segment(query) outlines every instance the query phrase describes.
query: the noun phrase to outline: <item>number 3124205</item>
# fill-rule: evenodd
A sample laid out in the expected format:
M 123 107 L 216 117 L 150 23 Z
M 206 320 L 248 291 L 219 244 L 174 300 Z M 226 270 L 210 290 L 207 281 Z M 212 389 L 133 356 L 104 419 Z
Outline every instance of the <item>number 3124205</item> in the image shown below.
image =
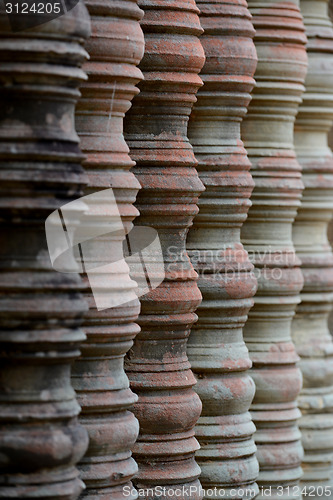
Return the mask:
M 25 2 L 22 3 L 6 2 L 5 6 L 7 14 L 58 14 L 62 13 L 61 2 L 53 3 L 50 2 L 46 3 L 40 2 L 29 4 Z

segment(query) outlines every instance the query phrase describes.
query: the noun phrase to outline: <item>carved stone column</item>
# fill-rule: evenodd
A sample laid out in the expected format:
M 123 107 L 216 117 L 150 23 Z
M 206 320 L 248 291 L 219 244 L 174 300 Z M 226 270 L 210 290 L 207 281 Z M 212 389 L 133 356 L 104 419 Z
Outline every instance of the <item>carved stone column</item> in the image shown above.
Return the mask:
M 302 381 L 300 370 L 296 365 L 298 357 L 291 339 L 291 323 L 303 284 L 302 274 L 294 250 L 292 239 L 292 224 L 299 206 L 303 185 L 301 179 L 301 168 L 296 159 L 293 144 L 293 130 L 294 122 L 304 89 L 303 84 L 307 68 L 306 41 L 302 19 L 297 1 L 270 1 L 249 0 L 249 6 L 256 32 L 254 39 L 258 56 L 258 64 L 255 76 L 257 84 L 242 129 L 242 137 L 252 165 L 251 170 L 255 185 L 251 199 L 253 205 L 249 211 L 249 216 L 242 229 L 242 240 L 256 267 L 258 282 L 258 292 L 243 333 L 253 364 L 251 373 L 256 385 L 256 394 L 250 410 L 257 430 L 255 435 L 260 471 L 258 483 L 263 487 L 272 487 L 271 498 L 299 498 L 298 481 L 302 474 L 301 463 L 303 453 L 297 421 L 300 415 L 297 405 L 297 397 L 301 389 Z
M 318 498 L 323 496 L 322 487 L 328 486 L 333 493 L 333 345 L 328 326 L 328 315 L 332 308 L 333 292 L 333 254 L 327 238 L 327 227 L 333 213 L 333 155 L 327 144 L 327 136 L 333 120 L 333 28 L 328 16 L 328 0 L 302 1 L 301 8 L 308 38 L 307 48 L 309 63 L 309 68 L 305 83 L 306 89 L 295 127 L 295 142 L 297 157 L 302 167 L 302 175 L 305 188 L 303 194 L 302 203 L 293 227 L 293 237 L 297 253 L 302 262 L 302 271 L 305 283 L 301 296 L 302 302 L 297 308 L 293 326 L 293 337 L 297 351 L 301 358 L 300 366 L 303 374 L 303 389 L 299 398 L 299 406 L 303 414 L 300 424 L 305 455 L 303 463 L 304 476 L 302 480 L 303 485 L 317 487 L 316 491 L 308 490 Z
M 250 100 L 250 93 L 255 83 L 253 78 L 257 61 L 256 51 L 252 39 L 255 34 L 245 0 L 217 1 L 197 0 L 197 5 L 200 10 L 200 19 L 204 32 L 201 39 L 207 60 L 201 74 L 204 84 L 198 93 L 198 101 L 194 106 L 189 125 L 189 137 L 197 159 L 199 175 L 206 189 L 199 199 L 199 212 L 190 231 L 187 246 L 192 263 L 199 274 L 198 284 L 204 298 L 198 309 L 199 321 L 193 326 L 188 345 L 188 356 L 198 381 L 195 388 L 203 404 L 203 410 L 195 431 L 202 448 L 197 453 L 197 460 L 202 470 L 201 481 L 204 488 L 223 488 L 226 492 L 238 488 L 238 497 L 233 493 L 233 498 L 244 498 L 244 488 L 248 489 L 247 498 L 253 498 L 259 490 L 255 482 L 258 472 L 258 463 L 254 454 L 256 450 L 253 439 L 255 429 L 248 410 L 255 391 L 254 384 L 248 373 L 251 363 L 242 335 L 242 330 L 257 287 L 252 265 L 240 241 L 240 229 L 246 217 L 250 204 L 249 199 L 254 185 L 250 172 L 250 163 L 240 138 L 240 126 Z M 218 492 L 214 498 L 223 498 Z
M 88 441 L 86 432 L 77 420 L 79 409 L 70 381 L 70 364 L 79 354 L 79 344 L 85 337 L 80 325 L 86 305 L 77 291 L 80 284 L 79 276 L 74 274 L 62 274 L 52 270 L 45 234 L 45 220 L 54 210 L 81 195 L 81 186 L 87 182 L 80 164 L 82 157 L 74 127 L 74 107 L 79 96 L 77 87 L 86 76 L 80 68 L 87 55 L 82 45 L 89 32 L 89 18 L 82 2 L 63 16 L 30 29 L 13 32 L 3 10 L 0 14 L 0 106 L 1 110 L 0 127 L 0 285 L 1 373 L 0 396 L 1 400 L 0 451 L 0 498 L 50 499 L 69 500 L 77 498 L 83 487 L 75 466 L 87 448 Z
M 82 347 L 82 356 L 75 364 L 72 380 L 82 407 L 81 421 L 89 432 L 90 441 L 89 450 L 79 466 L 87 488 L 82 497 L 89 499 L 108 499 L 137 498 L 130 481 L 137 472 L 137 466 L 130 454 L 139 432 L 138 421 L 129 410 L 137 398 L 130 389 L 123 365 L 124 355 L 131 346 L 139 328 L 135 321 L 139 313 L 140 304 L 134 292 L 136 284 L 129 279 L 129 269 L 119 260 L 113 267 L 103 268 L 101 273 L 96 275 L 98 288 L 108 297 L 117 299 L 117 305 L 99 311 L 90 290 L 88 279 L 86 293 L 90 308 L 84 323 L 87 340 Z M 140 184 L 130 170 L 134 163 L 128 156 L 129 149 L 123 138 L 123 119 L 131 100 L 138 91 L 136 85 L 142 78 L 142 73 L 136 66 L 142 58 L 144 46 L 143 34 L 139 22 L 143 14 L 136 0 L 85 0 L 92 22 L 92 35 L 86 46 L 91 58 L 84 67 L 90 79 L 81 89 L 82 95 L 77 110 L 76 121 L 81 140 L 81 146 L 87 158 L 84 164 L 89 180 L 88 194 L 112 188 L 116 203 L 110 204 L 109 197 L 101 198 L 90 217 L 90 223 L 96 228 L 106 228 L 117 210 L 127 233 L 131 230 L 133 220 L 139 211 L 133 206 Z M 119 232 L 111 235 L 110 247 L 105 236 L 98 237 L 88 251 L 88 261 L 102 259 L 101 265 L 107 266 L 122 246 L 125 233 Z
M 135 482 L 138 488 L 161 486 L 166 488 L 165 499 L 175 495 L 167 490 L 185 486 L 193 486 L 191 499 L 201 498 L 198 479 L 200 471 L 193 457 L 199 445 L 194 437 L 194 426 L 201 412 L 201 402 L 192 388 L 195 382 L 186 353 L 186 345 L 191 326 L 197 318 L 194 312 L 201 301 L 201 295 L 196 283 L 197 276 L 186 253 L 185 242 L 188 229 L 198 211 L 196 203 L 203 187 L 195 168 L 196 163 L 192 148 L 187 137 L 187 124 L 196 93 L 202 82 L 198 75 L 204 63 L 204 53 L 198 38 L 202 31 L 194 0 L 140 0 L 139 4 L 145 12 L 142 23 L 146 47 L 141 67 L 145 80 L 139 85 L 141 92 L 134 100 L 132 108 L 125 118 L 125 136 L 130 148 L 131 158 L 137 162 L 134 171 L 142 187 L 136 204 L 141 214 L 134 224 L 150 226 L 158 230 L 164 255 L 166 276 L 162 284 L 141 299 L 140 332 L 128 356 L 126 367 L 132 388 L 140 398 L 133 408 L 140 423 L 140 435 L 133 452 L 139 466 L 139 473 Z M 155 498 L 155 494 L 147 495 L 145 500 Z

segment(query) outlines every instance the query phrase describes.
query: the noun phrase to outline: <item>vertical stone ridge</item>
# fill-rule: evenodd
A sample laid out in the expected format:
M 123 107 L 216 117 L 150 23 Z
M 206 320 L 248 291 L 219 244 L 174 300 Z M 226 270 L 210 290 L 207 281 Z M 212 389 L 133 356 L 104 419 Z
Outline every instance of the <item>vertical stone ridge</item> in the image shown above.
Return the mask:
M 154 227 L 159 233 L 165 264 L 165 281 L 142 299 L 139 320 L 141 331 L 128 355 L 126 367 L 132 388 L 140 398 L 133 408 L 140 423 L 140 435 L 133 452 L 139 466 L 139 473 L 135 483 L 138 488 L 166 487 L 164 498 L 174 498 L 174 489 L 192 485 L 191 498 L 196 499 L 202 498 L 198 477 L 201 472 L 194 459 L 198 444 L 194 436 L 194 426 L 200 414 L 201 401 L 192 388 L 195 382 L 186 353 L 186 345 L 191 326 L 197 319 L 195 311 L 201 300 L 201 295 L 196 283 L 197 276 L 186 253 L 185 247 L 187 231 L 198 211 L 197 200 L 204 188 L 195 170 L 196 161 L 187 136 L 188 120 L 196 93 L 202 82 L 198 75 L 204 63 L 204 53 L 198 37 L 202 32 L 195 0 L 138 0 L 144 11 L 142 26 L 145 37 L 145 54 L 140 66 L 145 79 L 140 85 L 140 94 L 134 99 L 132 108 L 125 118 L 125 137 L 130 147 L 130 155 L 137 164 L 134 171 L 142 187 L 136 205 L 141 213 L 135 224 Z M 147 492 L 145 499 L 155 499 L 155 492 Z
M 296 365 L 298 358 L 291 337 L 291 323 L 303 284 L 302 276 L 292 243 L 292 224 L 299 206 L 303 185 L 301 179 L 301 168 L 296 159 L 293 142 L 293 127 L 298 108 L 302 98 L 307 65 L 304 27 L 297 0 L 287 1 L 270 0 L 265 2 L 250 0 L 248 4 L 256 31 L 255 42 L 258 58 L 258 64 L 255 76 L 257 84 L 253 92 L 253 98 L 242 126 L 242 137 L 252 165 L 251 171 L 255 184 L 251 199 L 252 203 L 247 220 L 241 229 L 242 240 L 256 267 L 258 286 L 255 302 L 244 329 L 244 338 L 248 346 L 253 364 L 251 374 L 256 385 L 256 394 L 250 411 L 257 429 L 255 436 L 260 470 L 258 484 L 263 487 L 272 487 L 271 498 L 296 498 L 300 496 L 298 488 L 303 454 L 297 422 L 300 415 L 297 405 L 297 397 L 301 389 L 302 380 L 300 370 Z
M 139 92 L 136 85 L 142 78 L 142 73 L 136 66 L 143 56 L 144 46 L 143 34 L 139 22 L 143 14 L 136 0 L 85 0 L 92 22 L 92 35 L 86 47 L 91 57 L 84 67 L 90 79 L 84 84 L 76 115 L 76 121 L 83 151 L 87 156 L 84 165 L 90 183 L 84 194 L 94 193 L 112 187 L 117 207 L 111 205 L 108 195 L 97 204 L 86 222 L 94 228 L 106 228 L 112 220 L 115 210 L 119 212 L 125 231 L 112 234 L 110 242 L 105 235 L 97 238 L 86 252 L 84 258 L 104 266 L 100 274 L 94 275 L 99 291 L 107 297 L 115 298 L 119 304 L 99 312 L 86 279 L 86 294 L 90 307 L 84 323 L 87 340 L 82 347 L 82 356 L 75 364 L 72 380 L 82 407 L 81 421 L 89 432 L 90 442 L 88 452 L 80 464 L 81 475 L 87 487 L 82 497 L 89 499 L 109 499 L 138 498 L 130 481 L 137 472 L 137 466 L 130 453 L 138 434 L 138 421 L 129 410 L 137 398 L 129 388 L 129 382 L 124 371 L 124 357 L 140 327 L 135 323 L 141 307 L 135 293 L 136 284 L 129 279 L 129 270 L 124 261 L 119 259 L 112 267 L 111 262 L 118 253 L 121 259 L 123 239 L 131 229 L 133 219 L 139 214 L 134 204 L 140 184 L 130 170 L 134 163 L 129 156 L 129 150 L 123 135 L 123 118 L 130 107 L 132 98 Z
M 252 265 L 240 241 L 240 229 L 246 218 L 250 203 L 249 199 L 254 185 L 250 172 L 250 163 L 240 137 L 240 126 L 251 98 L 250 94 L 255 83 L 253 77 L 257 62 L 256 50 L 253 42 L 254 30 L 245 0 L 197 0 L 203 32 L 201 40 L 205 53 L 206 61 L 200 76 L 205 84 L 198 93 L 198 100 L 194 107 L 189 124 L 189 137 L 197 159 L 199 176 L 206 189 L 199 199 L 199 212 L 189 233 L 187 247 L 192 263 L 199 274 L 198 284 L 204 298 L 198 309 L 199 320 L 192 329 L 188 345 L 188 355 L 194 373 L 199 380 L 195 387 L 204 407 L 196 428 L 196 434 L 201 446 L 196 456 L 202 470 L 201 483 L 205 489 L 217 488 L 217 495 L 204 498 L 221 498 L 218 489 L 222 489 L 234 498 L 244 498 L 246 488 L 246 498 L 253 498 L 259 490 L 255 481 L 258 474 L 258 463 L 254 454 L 256 449 L 253 438 L 255 428 L 248 410 L 255 392 L 254 384 L 248 372 L 251 362 L 242 335 L 242 330 L 257 287 Z
M 79 326 L 87 306 L 77 291 L 80 283 L 78 274 L 62 274 L 52 270 L 45 234 L 45 220 L 54 210 L 80 196 L 86 180 L 80 164 L 82 159 L 74 126 L 74 108 L 79 95 L 78 86 L 87 77 L 80 68 L 87 55 L 82 45 L 90 30 L 89 17 L 82 2 L 63 16 L 26 31 L 12 32 L 4 10 L 0 10 L 0 106 L 1 110 L 0 129 L 0 269 L 1 384 L 0 465 L 0 498 L 52 499 L 71 500 L 78 497 L 84 485 L 78 476 L 77 463 L 85 451 L 88 443 L 87 433 L 77 420 L 79 409 L 70 381 L 70 365 L 79 355 L 79 345 L 85 337 Z
M 297 157 L 302 167 L 302 176 L 305 187 L 301 205 L 293 227 L 293 237 L 297 254 L 301 260 L 304 286 L 301 296 L 301 304 L 297 306 L 295 318 L 292 327 L 293 337 L 297 351 L 301 359 L 300 365 L 303 375 L 303 389 L 299 397 L 299 406 L 303 415 L 300 421 L 305 457 L 303 463 L 304 476 L 302 480 L 303 485 L 316 487 L 314 494 L 315 498 L 322 497 L 321 487 L 328 486 L 333 492 L 333 343 L 328 327 L 328 315 L 332 308 L 333 292 L 333 254 L 327 238 L 327 227 L 333 212 L 333 160 L 332 153 L 327 144 L 327 136 L 333 121 L 333 28 L 328 16 L 328 0 L 305 1 L 301 0 L 301 7 L 308 39 L 307 49 L 309 62 L 309 68 L 305 83 L 306 89 L 296 122 L 295 131 L 295 142 Z

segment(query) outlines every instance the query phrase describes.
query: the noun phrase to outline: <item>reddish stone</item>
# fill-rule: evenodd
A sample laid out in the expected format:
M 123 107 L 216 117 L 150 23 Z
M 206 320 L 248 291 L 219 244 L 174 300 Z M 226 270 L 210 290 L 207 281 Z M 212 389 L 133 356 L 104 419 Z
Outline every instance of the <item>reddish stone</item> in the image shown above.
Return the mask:
M 185 244 L 187 230 L 198 211 L 197 200 L 204 188 L 195 170 L 196 161 L 187 137 L 187 124 L 197 90 L 202 84 L 198 74 L 204 63 L 204 55 L 198 36 L 202 33 L 194 0 L 142 0 L 138 3 L 145 13 L 141 24 L 145 35 L 146 50 L 141 65 L 145 80 L 139 85 L 141 92 L 133 101 L 133 106 L 125 120 L 125 136 L 130 148 L 131 158 L 137 162 L 134 171 L 142 187 L 136 205 L 141 214 L 134 224 L 153 227 L 158 231 L 164 255 L 166 276 L 163 284 L 141 299 L 140 332 L 127 356 L 126 369 L 132 388 L 140 397 L 133 409 L 140 423 L 140 435 L 133 452 L 139 466 L 139 473 L 135 483 L 138 488 L 161 486 L 170 487 L 170 493 L 166 492 L 165 498 L 174 498 L 172 491 L 183 486 L 197 487 L 191 498 L 201 499 L 198 477 L 201 472 L 193 457 L 199 445 L 194 437 L 194 426 L 201 412 L 200 400 L 192 388 L 195 382 L 186 353 L 186 345 L 191 326 L 197 318 L 194 312 L 201 301 L 201 295 L 196 283 L 197 276 L 186 253 Z M 145 496 L 146 500 L 158 497 L 152 492 Z
M 188 345 L 188 356 L 198 381 L 195 388 L 203 404 L 203 410 L 195 431 L 202 448 L 197 453 L 197 460 L 202 470 L 201 481 L 207 492 L 206 498 L 222 498 L 219 492 L 212 497 L 209 492 L 210 488 L 224 489 L 226 496 L 243 499 L 246 491 L 246 498 L 253 498 L 259 490 L 255 482 L 258 472 L 253 436 L 255 429 L 248 411 L 255 389 L 254 384 L 248 373 L 251 363 L 242 335 L 242 330 L 257 287 L 252 265 L 240 241 L 240 229 L 246 217 L 250 204 L 249 199 L 254 185 L 250 172 L 250 163 L 240 137 L 240 126 L 250 100 L 250 93 L 255 83 L 253 76 L 256 68 L 257 58 L 253 41 L 254 31 L 245 0 L 196 0 L 200 11 L 200 20 L 205 33 L 200 37 L 207 58 L 201 74 L 204 84 L 198 93 L 198 101 L 194 106 L 189 125 L 189 137 L 197 159 L 199 176 L 206 189 L 199 199 L 199 212 L 189 233 L 187 246 L 192 263 L 199 274 L 198 284 L 204 298 L 198 309 L 199 322 L 193 326 Z
M 85 337 L 80 325 L 86 306 L 78 292 L 80 281 L 78 275 L 58 273 L 52 269 L 45 234 L 45 220 L 54 210 L 81 195 L 86 179 L 80 164 L 82 158 L 74 125 L 74 107 L 79 95 L 77 88 L 86 77 L 80 67 L 87 55 L 82 45 L 89 32 L 89 19 L 85 7 L 80 3 L 64 16 L 25 31 L 12 32 L 5 11 L 0 12 L 0 59 L 1 109 L 0 132 L 0 218 L 1 230 L 0 259 L 1 273 L 0 277 L 1 375 L 0 393 L 1 401 L 0 448 L 0 498 L 50 499 L 69 500 L 76 499 L 84 487 L 75 465 L 86 450 L 88 442 L 86 431 L 77 422 L 79 408 L 70 381 L 70 365 L 79 355 L 79 344 Z
M 136 323 L 140 305 L 134 292 L 136 285 L 129 277 L 129 271 L 124 262 L 118 262 L 111 272 L 102 271 L 98 277 L 99 288 L 106 295 L 113 295 L 123 303 L 98 312 L 86 278 L 86 295 L 90 308 L 84 323 L 87 340 L 82 347 L 82 358 L 75 363 L 72 380 L 82 407 L 81 421 L 88 431 L 90 439 L 88 452 L 80 464 L 81 475 L 87 487 L 82 498 L 103 500 L 110 499 L 137 498 L 137 494 L 132 492 L 131 478 L 137 473 L 137 466 L 130 453 L 138 434 L 138 423 L 133 414 L 128 411 L 137 398 L 129 388 L 129 383 L 123 369 L 123 359 L 139 329 Z M 90 80 L 81 87 L 82 96 L 76 112 L 76 121 L 82 149 L 87 156 L 84 165 L 90 183 L 84 194 L 93 193 L 112 187 L 120 217 L 127 234 L 132 226 L 132 221 L 139 213 L 133 205 L 140 185 L 130 169 L 135 163 L 129 158 L 128 149 L 123 136 L 123 119 L 131 100 L 138 91 L 136 85 L 142 78 L 142 72 L 136 67 L 143 55 L 143 35 L 139 22 L 143 13 L 135 0 L 85 0 L 92 20 L 92 35 L 86 46 L 91 58 L 84 67 Z M 109 251 L 101 252 L 101 248 L 106 242 L 106 237 L 97 238 L 91 249 L 91 259 L 97 255 L 103 260 L 99 264 L 109 264 L 114 254 L 122 249 L 124 233 L 114 233 Z M 87 222 L 102 229 L 111 222 L 113 206 L 109 207 L 107 198 L 96 207 Z

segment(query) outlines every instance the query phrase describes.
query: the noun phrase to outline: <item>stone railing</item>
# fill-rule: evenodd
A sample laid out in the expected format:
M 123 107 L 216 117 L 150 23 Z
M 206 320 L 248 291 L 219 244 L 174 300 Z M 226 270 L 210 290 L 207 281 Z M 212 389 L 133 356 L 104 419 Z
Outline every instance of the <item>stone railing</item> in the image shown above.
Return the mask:
M 120 500 L 199 499 L 301 498 L 303 487 L 307 496 L 328 497 L 333 487 L 333 343 L 326 323 L 333 301 L 333 255 L 325 234 L 333 211 L 333 158 L 326 139 L 333 120 L 333 30 L 326 0 L 214 0 L 62 0 L 67 10 L 50 19 L 7 15 L 8 4 L 0 5 L 0 93 L 1 208 L 0 283 L 1 365 L 0 498 Z M 44 226 L 51 213 L 59 214 L 67 244 L 77 248 L 72 268 L 60 269 L 54 264 Z M 131 235 L 157 233 L 159 247 L 145 257 Z M 57 210 L 75 199 L 80 202 L 71 211 Z M 72 242 L 68 230 L 77 229 Z M 140 280 L 145 269 L 146 289 Z

